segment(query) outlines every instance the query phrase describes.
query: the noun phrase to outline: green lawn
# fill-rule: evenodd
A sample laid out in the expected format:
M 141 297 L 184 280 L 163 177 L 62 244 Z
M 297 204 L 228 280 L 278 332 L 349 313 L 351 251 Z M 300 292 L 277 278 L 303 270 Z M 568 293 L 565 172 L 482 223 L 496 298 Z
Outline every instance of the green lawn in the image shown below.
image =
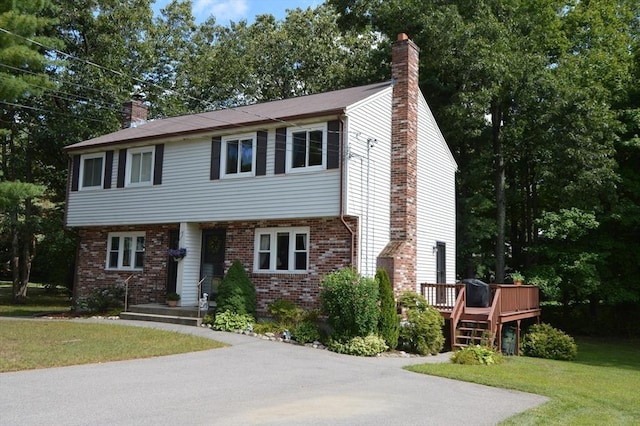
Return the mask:
M 0 372 L 53 367 L 159 356 L 211 349 L 227 345 L 208 339 L 185 334 L 146 328 L 122 326 L 113 321 L 97 324 L 80 323 L 65 319 L 46 321 L 25 319 L 19 320 L 0 320 Z M 30 284 L 27 295 L 27 305 L 11 305 L 11 283 L 0 282 L 0 316 L 27 317 L 46 312 L 70 312 L 71 305 L 69 297 L 62 292 L 47 292 L 44 287 L 37 284 Z
M 450 364 L 429 364 L 407 367 L 411 371 L 539 394 L 550 397 L 551 401 L 541 406 L 509 419 L 503 424 L 526 425 L 635 425 L 640 424 L 640 394 L 638 388 L 640 381 L 640 341 L 621 341 L 586 339 L 577 339 L 579 350 L 578 359 L 572 362 L 548 360 L 524 357 L 509 357 L 505 363 L 492 366 L 469 366 Z
M 71 299 L 62 288 L 58 288 L 54 291 L 47 291 L 42 285 L 36 284 L 29 284 L 27 295 L 27 301 L 25 305 L 12 305 L 12 284 L 5 281 L 0 281 L 0 316 L 31 316 L 35 314 L 50 312 L 63 312 L 71 310 Z
M 119 325 L 113 322 L 103 324 L 81 323 L 65 320 L 42 321 L 38 320 L 0 320 L 0 372 L 53 367 L 141 358 L 191 352 L 222 347 L 226 345 L 206 338 L 154 329 Z

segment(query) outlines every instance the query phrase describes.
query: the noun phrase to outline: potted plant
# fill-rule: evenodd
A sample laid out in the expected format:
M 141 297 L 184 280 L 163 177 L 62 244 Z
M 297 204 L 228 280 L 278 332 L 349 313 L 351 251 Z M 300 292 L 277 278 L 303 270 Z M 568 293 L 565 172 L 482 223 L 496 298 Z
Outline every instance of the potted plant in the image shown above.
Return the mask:
M 512 279 L 514 285 L 521 285 L 524 281 L 524 276 L 519 271 L 515 271 L 510 274 L 510 278 Z
M 166 302 L 169 307 L 176 307 L 178 302 L 181 299 L 180 295 L 174 292 L 171 292 L 166 295 Z
M 186 256 L 187 250 L 186 248 L 180 248 L 176 249 L 168 249 L 166 253 L 176 261 L 180 260 Z

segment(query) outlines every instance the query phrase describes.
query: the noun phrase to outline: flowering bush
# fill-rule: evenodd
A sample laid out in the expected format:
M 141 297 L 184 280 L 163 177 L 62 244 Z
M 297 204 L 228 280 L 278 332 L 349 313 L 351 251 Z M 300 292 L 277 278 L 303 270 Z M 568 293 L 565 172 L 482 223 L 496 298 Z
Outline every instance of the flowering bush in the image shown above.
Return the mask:
M 178 258 L 182 258 L 186 256 L 187 250 L 186 248 L 180 248 L 176 249 L 169 249 L 167 250 L 167 254 L 171 257 Z

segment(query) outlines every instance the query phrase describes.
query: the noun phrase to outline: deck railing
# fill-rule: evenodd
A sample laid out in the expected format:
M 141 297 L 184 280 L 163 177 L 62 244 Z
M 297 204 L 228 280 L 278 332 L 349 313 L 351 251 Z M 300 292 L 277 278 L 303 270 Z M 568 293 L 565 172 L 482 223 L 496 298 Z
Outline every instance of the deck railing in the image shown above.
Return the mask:
M 421 294 L 429 303 L 431 305 L 441 311 L 452 311 L 456 303 L 456 300 L 460 289 L 465 286 L 461 284 L 427 283 L 423 283 L 421 286 Z
M 494 306 L 494 301 L 499 289 L 499 302 L 496 307 L 498 315 L 509 312 L 516 312 L 539 309 L 539 290 L 536 286 L 501 284 L 490 284 L 490 306 Z M 421 293 L 430 304 L 442 312 L 450 312 L 454 309 L 457 297 L 464 284 L 421 283 Z
M 526 311 L 535 309 L 539 309 L 539 289 L 535 286 L 522 285 L 518 286 L 500 284 L 502 285 L 491 285 L 501 290 L 500 304 L 499 308 L 501 313 Z

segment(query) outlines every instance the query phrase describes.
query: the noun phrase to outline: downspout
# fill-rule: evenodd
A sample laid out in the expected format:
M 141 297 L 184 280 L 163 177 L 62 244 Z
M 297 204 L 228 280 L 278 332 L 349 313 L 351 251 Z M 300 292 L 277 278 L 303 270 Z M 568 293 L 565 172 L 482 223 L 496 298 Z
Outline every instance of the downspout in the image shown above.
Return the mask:
M 352 267 L 357 269 L 357 265 L 355 263 L 355 256 L 354 252 L 355 244 L 355 233 L 346 221 L 344 213 L 344 180 L 346 158 L 345 153 L 345 140 L 344 136 L 345 130 L 345 122 L 343 117 L 340 117 L 341 128 L 340 141 L 340 159 L 341 157 L 340 166 L 340 220 L 350 234 L 351 236 L 350 258 Z

